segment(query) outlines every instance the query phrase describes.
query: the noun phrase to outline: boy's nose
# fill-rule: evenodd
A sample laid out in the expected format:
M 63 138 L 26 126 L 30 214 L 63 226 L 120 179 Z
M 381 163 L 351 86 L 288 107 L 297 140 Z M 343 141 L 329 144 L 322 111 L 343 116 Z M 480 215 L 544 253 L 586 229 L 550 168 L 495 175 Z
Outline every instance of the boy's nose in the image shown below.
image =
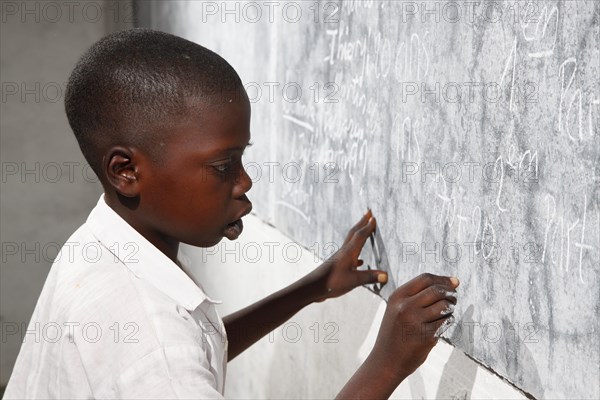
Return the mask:
M 240 167 L 240 172 L 237 179 L 236 179 L 234 191 L 234 197 L 237 198 L 242 196 L 250 190 L 253 184 L 252 180 L 245 170 L 243 166 Z

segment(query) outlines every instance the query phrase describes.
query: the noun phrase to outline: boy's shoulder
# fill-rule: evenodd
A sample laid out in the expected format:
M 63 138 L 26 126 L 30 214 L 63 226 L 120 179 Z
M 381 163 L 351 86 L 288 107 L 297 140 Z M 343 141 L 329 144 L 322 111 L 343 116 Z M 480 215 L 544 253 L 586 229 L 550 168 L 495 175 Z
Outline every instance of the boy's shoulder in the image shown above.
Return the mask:
M 180 320 L 207 298 L 203 292 L 175 263 L 170 260 L 116 214 L 104 201 L 102 197 L 87 219 L 67 240 L 56 257 L 45 285 L 42 295 L 54 308 L 53 312 L 59 312 L 61 317 L 77 320 L 85 320 L 89 314 L 95 314 L 97 318 L 117 320 L 124 318 L 153 321 L 155 316 L 160 315 L 163 320 L 169 315 Z
M 97 240 L 87 223 L 84 223 L 68 238 L 57 255 L 52 265 L 39 300 L 43 299 L 54 309 L 48 313 L 53 314 L 58 319 L 86 320 L 86 315 L 93 314 L 106 314 L 119 313 L 125 303 L 130 307 L 139 302 L 139 298 L 130 298 L 132 293 L 139 294 L 131 273 L 113 252 Z
M 135 331 L 135 337 L 154 338 L 149 342 L 156 346 L 160 343 L 165 344 L 185 333 L 191 338 L 197 337 L 197 328 L 191 319 L 182 318 L 188 313 L 176 301 L 154 286 L 138 276 L 123 261 L 123 256 L 117 256 L 116 251 L 118 244 L 101 243 L 87 222 L 75 231 L 65 243 L 53 264 L 39 299 L 33 318 L 41 323 L 76 324 L 76 330 L 83 329 L 90 332 L 97 331 L 106 334 L 117 335 L 116 329 L 120 330 L 121 336 Z M 127 262 L 136 264 L 133 251 Z M 86 342 L 78 345 L 81 351 L 90 344 Z M 188 345 L 196 345 L 198 340 L 191 340 Z M 135 267 L 142 269 L 146 266 L 140 264 Z M 180 332 L 175 336 L 172 331 Z M 164 329 L 165 323 L 170 329 Z M 99 346 L 92 346 L 94 351 Z
M 145 263 L 154 253 L 146 254 L 145 246 L 140 246 L 136 264 L 132 255 L 124 263 L 122 255 L 117 256 L 115 249 L 107 238 L 114 232 L 114 238 L 130 238 L 107 220 L 96 218 L 94 226 L 89 217 L 67 240 L 53 263 L 31 318 L 16 365 L 10 395 L 15 398 L 31 397 L 27 391 L 37 390 L 41 393 L 54 393 L 55 387 L 44 383 L 51 371 L 62 371 L 61 390 L 69 391 L 76 380 L 81 379 L 103 397 L 118 397 L 111 391 L 140 368 L 157 369 L 161 364 L 161 348 L 180 352 L 176 356 L 188 361 L 193 353 L 200 360 L 207 346 L 201 329 L 177 302 L 135 272 L 153 267 Z M 104 231 L 102 238 L 98 238 L 98 224 Z M 49 394 L 41 397 L 62 397 Z M 134 234 L 132 243 L 137 240 Z

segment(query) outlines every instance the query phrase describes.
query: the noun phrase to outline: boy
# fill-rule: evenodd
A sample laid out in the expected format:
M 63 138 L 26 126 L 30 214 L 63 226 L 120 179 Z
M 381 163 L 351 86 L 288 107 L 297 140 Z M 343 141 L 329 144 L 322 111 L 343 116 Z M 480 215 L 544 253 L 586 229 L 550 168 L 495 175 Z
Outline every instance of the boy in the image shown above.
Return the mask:
M 111 34 L 92 46 L 77 64 L 69 80 L 65 101 L 67 117 L 85 157 L 101 181 L 104 193 L 86 221 L 66 243 L 52 267 L 32 317 L 25 340 L 4 397 L 10 398 L 223 398 L 226 363 L 310 303 L 339 296 L 362 284 L 387 281 L 383 271 L 358 271 L 360 250 L 377 225 L 369 210 L 349 232 L 341 249 L 306 277 L 252 305 L 221 320 L 212 301 L 190 277 L 189 268 L 177 259 L 179 242 L 205 247 L 213 246 L 225 237 L 234 241 L 244 229 L 241 218 L 249 213 L 252 205 L 246 195 L 253 184 L 242 166 L 242 155 L 250 140 L 250 105 L 238 75 L 222 57 L 194 43 L 169 34 L 145 29 L 135 29 Z M 451 318 L 457 279 L 423 274 L 397 289 L 390 298 L 377 341 L 368 359 L 342 390 L 338 398 L 381 398 L 389 396 L 400 382 L 422 363 L 437 340 L 436 331 Z M 48 335 L 48 326 L 58 334 Z

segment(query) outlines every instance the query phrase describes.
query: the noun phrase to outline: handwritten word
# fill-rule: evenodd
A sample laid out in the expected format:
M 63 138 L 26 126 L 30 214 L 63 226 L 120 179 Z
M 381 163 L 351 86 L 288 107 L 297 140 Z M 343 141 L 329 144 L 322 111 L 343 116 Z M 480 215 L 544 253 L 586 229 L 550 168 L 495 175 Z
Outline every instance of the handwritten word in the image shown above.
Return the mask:
M 575 78 L 578 74 L 578 63 L 576 57 L 569 57 L 559 66 L 560 92 L 560 98 L 558 110 L 558 119 L 557 121 L 559 133 L 564 134 L 573 142 L 580 142 L 586 140 L 591 140 L 595 137 L 594 116 L 597 118 L 597 110 L 600 103 L 600 97 L 595 97 L 598 95 L 591 90 L 586 101 L 579 84 L 574 85 Z M 587 107 L 587 116 L 584 108 Z
M 598 254 L 599 248 L 592 245 L 586 241 L 586 231 L 588 218 L 588 195 L 584 195 L 582 204 L 578 212 L 572 217 L 568 216 L 564 207 L 559 207 L 554 196 L 547 194 L 546 201 L 544 239 L 542 254 L 542 262 L 557 265 L 562 272 L 569 272 L 571 265 L 571 260 L 573 255 L 577 255 L 578 276 L 581 283 L 586 283 L 583 270 L 584 260 L 590 260 L 590 264 L 595 265 L 591 260 L 594 255 L 596 259 L 595 266 L 598 262 Z M 600 241 L 600 225 L 599 225 L 597 234 Z M 600 222 L 600 214 L 598 219 Z

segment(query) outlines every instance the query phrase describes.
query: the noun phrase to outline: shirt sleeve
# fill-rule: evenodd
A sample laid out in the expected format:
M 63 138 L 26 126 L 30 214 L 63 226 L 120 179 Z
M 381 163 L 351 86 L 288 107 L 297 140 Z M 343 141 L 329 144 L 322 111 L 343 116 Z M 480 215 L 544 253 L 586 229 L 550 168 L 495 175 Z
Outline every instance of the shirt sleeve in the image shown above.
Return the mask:
M 215 371 L 212 371 L 207 356 L 206 352 L 203 348 L 195 346 L 170 346 L 158 348 L 137 361 L 120 374 L 113 388 L 114 398 L 125 399 L 224 399 L 217 389 Z

